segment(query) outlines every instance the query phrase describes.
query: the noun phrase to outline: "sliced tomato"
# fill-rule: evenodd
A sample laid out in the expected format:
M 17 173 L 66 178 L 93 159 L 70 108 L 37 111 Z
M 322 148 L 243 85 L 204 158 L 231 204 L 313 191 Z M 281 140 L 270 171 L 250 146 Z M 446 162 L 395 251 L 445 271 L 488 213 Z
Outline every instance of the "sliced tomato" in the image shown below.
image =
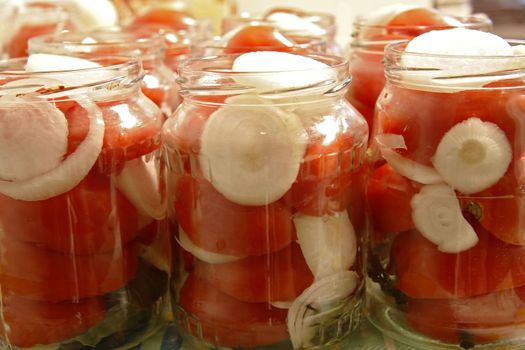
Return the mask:
M 196 262 L 195 271 L 197 276 L 203 278 L 220 291 L 242 301 L 247 302 L 292 301 L 313 282 L 313 276 L 302 254 L 300 246 L 296 243 L 292 243 L 287 247 L 271 254 L 251 257 L 228 263 L 216 264 L 211 264 L 200 261 Z
M 134 159 L 157 150 L 160 146 L 160 132 L 162 116 L 159 110 L 146 109 L 143 105 L 137 104 L 133 101 L 114 101 L 110 102 L 97 103 L 104 116 L 105 128 L 103 147 L 98 163 L 99 167 L 106 173 L 111 173 L 117 170 L 127 160 Z M 69 151 L 77 147 L 85 138 L 89 130 L 89 116 L 87 110 L 77 105 L 66 112 L 66 116 L 69 126 L 69 133 L 68 140 L 70 144 Z
M 427 336 L 454 344 L 459 344 L 466 348 L 485 343 L 515 337 L 516 333 L 525 323 L 525 316 L 523 312 L 525 302 L 521 297 L 525 292 L 525 286 L 521 288 L 499 291 L 477 297 L 446 300 L 411 300 L 408 304 L 406 318 L 408 325 L 417 331 Z
M 0 262 L 0 285 L 18 296 L 23 296 L 29 299 L 49 301 L 58 301 L 73 300 L 100 295 L 117 290 L 126 284 L 134 275 L 137 267 L 136 254 L 133 246 L 129 245 L 113 252 L 103 254 L 83 255 L 62 254 L 40 248 L 35 245 L 20 242 L 3 236 L 0 240 L 2 247 L 2 258 Z
M 52 33 L 56 30 L 59 24 L 57 23 L 48 23 L 46 24 L 27 24 L 23 25 L 10 40 L 7 46 L 6 50 L 10 58 L 15 58 L 24 57 L 28 56 L 28 42 L 31 38 L 42 35 Z
M 203 249 L 212 252 L 236 256 L 247 256 L 267 254 L 281 249 L 289 245 L 295 236 L 291 210 L 282 201 L 277 201 L 266 206 L 243 206 L 229 201 L 212 186 L 208 181 L 186 174 L 178 179 L 176 187 L 174 206 L 178 222 L 194 244 Z
M 276 28 L 268 25 L 249 25 L 236 32 L 228 41 L 224 53 L 238 53 L 254 51 L 291 51 L 295 44 L 293 40 L 289 39 Z
M 368 211 L 372 226 L 373 232 L 382 234 L 387 233 L 393 233 L 407 231 L 415 228 L 412 218 L 412 208 L 410 203 L 412 198 L 418 191 L 417 187 L 410 181 L 398 173 L 388 164 L 383 164 L 372 172 L 367 184 L 367 195 Z
M 317 126 L 309 130 L 309 142 L 296 180 L 284 198 L 293 208 L 308 215 L 319 216 L 326 215 L 346 209 L 352 200 L 353 191 L 362 191 L 362 187 L 357 189 L 355 185 L 359 177 L 355 175 L 360 172 L 362 167 L 361 162 L 365 152 L 366 128 L 362 119 L 349 121 L 350 127 L 342 121 L 332 121 L 328 119 L 317 124 Z M 329 125 L 325 129 L 323 125 Z
M 286 322 L 287 310 L 279 309 L 270 306 L 266 303 L 246 303 L 235 299 L 221 292 L 191 272 L 180 292 L 179 303 L 189 317 L 188 321 L 189 331 L 198 336 L 202 333 L 203 337 L 213 345 L 240 348 L 250 348 L 278 343 L 288 338 Z
M 522 246 L 525 245 L 525 222 L 522 218 L 522 214 L 525 209 L 525 198 L 520 194 L 525 178 L 520 179 L 516 177 L 515 169 L 509 169 L 500 181 L 492 187 L 473 196 L 466 196 L 461 198 L 462 205 L 466 210 L 471 212 L 479 221 L 486 230 L 499 239 L 508 243 Z
M 186 12 L 164 7 L 158 7 L 150 10 L 145 13 L 135 17 L 130 27 L 133 28 L 139 28 L 145 25 L 149 25 L 153 24 L 166 26 L 176 31 L 188 29 L 196 24 L 196 19 Z
M 14 295 L 7 295 L 3 289 L 2 307 L 3 321 L 4 327 L 0 327 L 0 334 L 4 335 L 9 345 L 24 348 L 55 343 L 71 339 L 85 332 L 103 320 L 105 316 L 104 300 L 100 298 L 83 299 L 78 301 L 67 301 L 56 303 L 30 300 Z
M 0 220 L 2 224 L 3 234 L 12 239 L 35 244 L 41 247 L 70 254 L 86 254 L 112 251 L 116 245 L 125 244 L 134 238 L 138 231 L 139 219 L 137 211 L 133 205 L 117 190 L 113 187 L 110 179 L 93 171 L 74 188 L 68 192 L 46 200 L 36 201 L 28 201 L 16 200 L 0 194 Z
M 396 275 L 396 287 L 410 297 L 422 299 L 445 299 L 464 298 L 491 293 L 496 291 L 515 288 L 525 285 L 525 270 L 521 265 L 525 260 L 525 250 L 519 247 L 506 244 L 495 238 L 480 226 L 473 224 L 479 239 L 477 245 L 470 249 L 460 253 L 454 254 L 445 253 L 438 251 L 437 246 L 426 239 L 417 231 L 408 231 L 397 236 L 393 244 L 391 254 L 391 263 Z

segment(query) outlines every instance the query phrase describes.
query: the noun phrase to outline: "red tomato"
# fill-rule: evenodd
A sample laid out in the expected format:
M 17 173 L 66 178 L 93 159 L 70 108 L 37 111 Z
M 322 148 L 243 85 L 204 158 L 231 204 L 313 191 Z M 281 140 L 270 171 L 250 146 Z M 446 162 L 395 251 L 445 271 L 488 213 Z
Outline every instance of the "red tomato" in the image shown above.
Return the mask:
M 136 111 L 137 106 L 132 107 L 125 101 L 110 102 L 98 103 L 98 107 L 102 110 L 105 124 L 105 128 L 104 141 L 102 151 L 99 157 L 99 166 L 106 172 L 111 172 L 118 168 L 124 162 L 152 152 L 158 149 L 160 145 L 160 129 L 162 121 L 161 115 Z M 66 115 L 69 125 L 69 133 L 68 140 L 70 144 L 69 149 L 75 149 L 85 138 L 89 130 L 89 119 L 87 110 L 78 106 L 68 110 Z
M 267 25 L 250 25 L 243 28 L 239 31 L 231 38 L 227 42 L 224 52 L 227 53 L 238 53 L 254 51 L 290 51 L 296 43 L 284 35 L 277 29 L 275 27 Z
M 46 200 L 36 201 L 26 201 L 16 200 L 0 194 L 0 218 L 4 235 L 12 239 L 30 243 L 34 243 L 43 248 L 73 254 L 87 254 L 113 251 L 116 244 L 125 244 L 134 238 L 138 229 L 138 213 L 134 206 L 118 191 L 114 189 L 109 178 L 99 175 L 92 171 L 74 188 L 68 192 Z
M 46 24 L 27 24 L 22 26 L 10 40 L 7 46 L 7 53 L 10 58 L 24 57 L 28 55 L 27 48 L 28 50 L 28 42 L 31 38 L 42 35 L 52 33 L 57 29 L 58 23 L 48 23 Z
M 168 8 L 154 8 L 143 14 L 136 17 L 132 23 L 130 27 L 140 27 L 144 25 L 149 25 L 153 24 L 166 26 L 176 31 L 183 30 L 187 29 L 196 24 L 196 20 L 191 16 L 187 13 L 180 11 Z
M 151 101 L 153 101 L 160 109 L 163 105 L 166 97 L 166 90 L 160 87 L 158 88 L 150 88 L 142 86 L 142 91 L 146 97 L 147 96 Z
M 271 254 L 251 257 L 229 263 L 215 264 L 210 264 L 200 261 L 196 262 L 195 271 L 197 276 L 203 278 L 220 291 L 244 302 L 292 301 L 313 282 L 313 276 L 303 257 L 301 249 L 297 243 L 293 243 L 287 247 Z
M 199 178 L 194 178 L 190 175 L 183 175 L 177 182 L 174 206 L 178 222 L 194 244 L 205 250 L 212 252 L 237 256 L 249 256 L 266 254 L 282 249 L 290 244 L 295 235 L 291 210 L 280 201 L 275 202 L 265 206 L 243 206 L 229 201 L 217 191 L 209 182 Z
M 344 210 L 350 203 L 354 191 L 362 192 L 362 188 L 356 188 L 355 184 L 358 178 L 357 174 L 362 166 L 361 161 L 364 155 L 367 129 L 362 121 L 358 120 L 351 127 L 335 121 L 331 126 L 331 130 L 324 130 L 325 134 L 318 131 L 318 127 L 312 128 L 303 160 L 296 180 L 290 189 L 285 195 L 285 200 L 295 209 L 308 215 L 321 216 Z M 335 129 L 336 135 L 330 134 Z
M 122 287 L 134 276 L 137 266 L 137 258 L 132 246 L 127 246 L 109 253 L 88 255 L 77 255 L 57 253 L 40 248 L 35 245 L 20 242 L 10 238 L 4 237 L 0 240 L 2 247 L 2 258 L 0 262 L 0 285 L 17 295 L 36 300 L 53 301 L 60 301 L 73 300 L 100 295 L 117 290 Z
M 525 270 L 522 265 L 525 260 L 525 252 L 522 248 L 506 244 L 496 239 L 481 227 L 473 223 L 474 227 L 479 238 L 477 245 L 466 251 L 454 254 L 440 252 L 435 245 L 426 239 L 416 231 L 405 232 L 396 237 L 392 247 L 391 256 L 391 263 L 396 275 L 396 287 L 410 297 L 425 299 L 449 299 L 470 297 L 494 292 L 500 290 L 516 288 L 525 285 Z
M 395 233 L 410 230 L 415 228 L 412 219 L 412 208 L 410 203 L 413 196 L 418 192 L 418 188 L 410 181 L 399 174 L 388 164 L 384 164 L 373 171 L 367 183 L 367 199 L 369 216 L 371 220 L 373 232 L 378 233 Z
M 103 320 L 105 316 L 104 302 L 102 298 L 96 298 L 84 299 L 74 302 L 67 301 L 59 303 L 29 300 L 15 295 L 7 295 L 3 292 L 2 304 L 3 322 L 7 327 L 0 327 L 0 334 L 4 335 L 10 345 L 24 348 L 55 343 L 73 338 L 85 332 Z
M 514 337 L 519 326 L 525 323 L 525 316 L 523 312 L 525 302 L 521 297 L 525 292 L 525 286 L 512 290 L 504 290 L 485 295 L 468 298 L 445 300 L 411 300 L 408 304 L 406 319 L 409 326 L 427 336 L 451 343 L 467 345 L 471 346 L 502 339 Z
M 202 327 L 202 334 L 207 341 L 217 346 L 241 348 L 250 348 L 278 343 L 288 338 L 286 322 L 287 310 L 274 308 L 265 303 L 247 303 L 239 301 L 219 291 L 214 287 L 191 273 L 180 292 L 179 303 L 190 316 L 189 323 L 189 331 L 197 335 L 201 333 L 198 326 Z

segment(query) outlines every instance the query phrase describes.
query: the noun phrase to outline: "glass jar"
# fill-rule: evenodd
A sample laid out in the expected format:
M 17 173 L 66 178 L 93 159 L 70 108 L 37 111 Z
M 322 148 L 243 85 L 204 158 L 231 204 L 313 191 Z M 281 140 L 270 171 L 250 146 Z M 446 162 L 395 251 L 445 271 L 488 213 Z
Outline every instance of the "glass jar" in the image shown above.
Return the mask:
M 525 339 L 525 246 L 522 211 L 524 207 L 523 194 L 525 139 L 525 55 L 484 57 L 417 54 L 403 52 L 407 42 L 387 45 L 385 60 L 387 83 L 378 100 L 376 122 L 370 148 L 370 173 L 367 183 L 369 229 L 367 260 L 367 293 L 366 312 L 372 322 L 387 334 L 419 348 L 430 349 L 482 348 L 487 349 L 522 349 Z
M 120 58 L 107 58 L 113 65 L 105 65 L 100 59 L 101 68 L 60 71 L 25 71 L 26 59 L 0 61 L 0 155 L 0 230 L 1 346 L 13 349 L 41 346 L 65 349 L 112 349 L 135 345 L 164 325 L 166 294 L 168 285 L 169 247 L 163 220 L 165 210 L 159 185 L 159 158 L 161 114 L 157 107 L 141 94 L 138 82 L 142 73 L 139 62 Z
M 481 16 L 471 16 L 469 17 L 453 17 L 451 23 L 455 23 L 454 25 L 438 22 L 432 25 L 407 25 L 397 24 L 393 26 L 381 25 L 368 25 L 362 17 L 357 19 L 353 25 L 352 40 L 350 47 L 349 59 L 350 73 L 354 80 L 347 93 L 347 98 L 350 102 L 365 118 L 369 125 L 369 131 L 373 130 L 373 119 L 376 102 L 385 83 L 383 62 L 385 46 L 393 41 L 413 38 L 423 33 L 435 30 L 445 29 L 457 26 L 486 31 L 491 31 L 492 23 L 488 18 Z
M 346 61 L 334 56 L 307 56 L 327 65 L 318 69 L 261 73 L 232 71 L 232 65 L 238 55 L 226 55 L 190 60 L 182 65 L 180 72 L 184 102 L 163 127 L 163 142 L 167 173 L 167 200 L 172 233 L 177 241 L 178 267 L 171 285 L 176 324 L 185 339 L 195 347 L 272 348 L 307 348 L 339 343 L 358 324 L 361 286 L 359 242 L 363 228 L 363 163 L 368 133 L 365 120 L 342 98 L 348 82 Z M 268 91 L 266 84 L 281 87 Z
M 180 98 L 174 75 L 165 64 L 164 38 L 159 34 L 148 31 L 128 31 L 115 28 L 86 33 L 64 32 L 52 35 L 45 35 L 31 39 L 29 43 L 29 50 L 31 54 L 38 53 L 72 55 L 87 58 L 101 58 L 111 55 L 134 57 L 139 57 L 144 71 L 144 76 L 141 82 L 142 92 L 149 98 L 161 109 L 165 116 L 169 116 L 180 103 Z
M 285 9 L 276 9 L 262 16 L 244 13 L 240 16 L 233 16 L 224 18 L 222 24 L 222 36 L 229 37 L 241 28 L 258 24 L 272 27 L 295 43 L 300 45 L 315 42 L 322 42 L 322 51 L 319 52 L 336 55 L 342 52 L 335 42 L 336 28 L 337 28 L 334 16 L 328 13 L 306 12 L 300 10 L 287 8 Z
M 62 31 L 67 26 L 70 19 L 66 10 L 57 2 L 46 3 L 45 1 L 27 0 L 21 1 L 6 1 L 0 5 L 1 12 L 0 19 L 2 20 L 0 24 L 0 53 L 3 58 L 14 58 L 27 56 L 27 43 L 29 39 L 35 36 Z

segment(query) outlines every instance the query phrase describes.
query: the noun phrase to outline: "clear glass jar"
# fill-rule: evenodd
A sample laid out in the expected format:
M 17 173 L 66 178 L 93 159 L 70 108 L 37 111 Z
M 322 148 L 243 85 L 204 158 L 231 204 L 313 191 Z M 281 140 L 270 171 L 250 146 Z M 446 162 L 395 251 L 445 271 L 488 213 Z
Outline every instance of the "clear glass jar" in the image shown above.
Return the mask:
M 113 349 L 135 345 L 158 330 L 164 324 L 170 260 L 170 251 L 163 219 L 165 210 L 159 185 L 159 158 L 161 114 L 158 108 L 140 92 L 139 81 L 142 73 L 139 62 L 110 57 L 111 65 L 104 65 L 105 60 L 99 60 L 100 68 L 63 71 L 25 71 L 26 59 L 0 61 L 0 123 L 2 128 L 0 147 L 0 230 L 1 346 L 12 349 L 46 346 L 63 349 Z
M 241 28 L 257 24 L 273 27 L 283 35 L 300 45 L 320 41 L 322 44 L 322 53 L 337 55 L 342 52 L 335 42 L 336 28 L 337 28 L 334 16 L 328 13 L 306 12 L 300 10 L 287 8 L 285 9 L 276 9 L 262 16 L 258 16 L 253 14 L 243 14 L 239 16 L 224 17 L 222 24 L 222 36 L 229 37 Z M 279 17 L 279 14 L 285 14 L 285 18 Z M 292 16 L 292 20 L 287 16 Z
M 525 117 L 525 55 L 493 57 L 432 55 L 404 53 L 406 42 L 387 45 L 385 59 L 387 83 L 378 100 L 376 122 L 370 146 L 370 173 L 367 183 L 369 229 L 367 260 L 367 300 L 365 309 L 371 321 L 387 334 L 419 348 L 432 349 L 481 348 L 486 349 L 522 349 L 525 339 L 525 239 L 523 228 L 523 156 L 525 152 L 523 121 Z
M 350 102 L 365 118 L 369 125 L 369 130 L 373 131 L 373 119 L 376 102 L 385 84 L 383 60 L 385 45 L 397 40 L 410 39 L 429 31 L 452 28 L 452 25 L 438 22 L 433 25 L 407 25 L 397 24 L 393 26 L 381 25 L 367 25 L 364 18 L 358 18 L 353 25 L 352 40 L 350 45 L 349 60 L 350 74 L 354 80 L 349 89 L 346 97 Z M 488 18 L 480 16 L 472 16 L 468 17 L 453 17 L 454 23 L 458 26 L 473 29 L 488 31 L 492 30 L 492 23 Z M 423 17 L 423 21 L 429 21 Z
M 180 97 L 173 72 L 165 64 L 165 49 L 164 38 L 159 34 L 148 31 L 128 31 L 117 29 L 106 29 L 88 33 L 64 32 L 52 35 L 46 35 L 34 38 L 29 41 L 29 53 L 43 53 L 63 55 L 72 55 L 85 58 L 103 58 L 109 55 L 113 55 L 133 57 L 139 57 L 144 71 L 144 76 L 141 82 L 142 92 L 160 108 L 166 116 L 170 115 L 180 103 Z
M 0 36 L 0 55 L 3 59 L 21 57 L 27 56 L 27 43 L 29 39 L 35 36 L 57 32 L 66 28 L 70 19 L 68 12 L 57 2 L 47 3 L 45 1 L 27 0 L 21 1 L 6 1 L 0 5 L 1 15 L 0 31 L 3 33 Z
M 182 65 L 180 72 L 184 102 L 163 127 L 163 143 L 168 172 L 167 192 L 168 210 L 172 233 L 176 237 L 179 269 L 175 272 L 171 287 L 176 322 L 182 335 L 192 346 L 208 348 L 221 347 L 246 348 L 306 348 L 338 344 L 358 323 L 362 280 L 358 245 L 363 227 L 363 163 L 368 133 L 365 120 L 342 98 L 348 82 L 346 61 L 334 56 L 308 56 L 326 64 L 326 69 L 257 73 L 232 71 L 235 54 L 190 60 Z M 283 84 L 281 88 L 267 91 L 263 85 Z

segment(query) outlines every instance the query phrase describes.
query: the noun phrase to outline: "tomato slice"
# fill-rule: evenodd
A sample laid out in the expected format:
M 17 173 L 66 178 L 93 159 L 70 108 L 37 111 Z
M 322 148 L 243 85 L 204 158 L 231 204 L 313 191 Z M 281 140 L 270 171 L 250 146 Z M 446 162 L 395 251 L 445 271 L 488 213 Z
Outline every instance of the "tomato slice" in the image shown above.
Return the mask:
M 188 13 L 164 7 L 157 7 L 159 8 L 154 8 L 141 15 L 135 17 L 131 25 L 132 28 L 138 28 L 144 25 L 150 25 L 152 24 L 165 26 L 177 31 L 188 29 L 196 24 L 196 20 Z
M 247 25 L 236 33 L 228 41 L 224 53 L 238 53 L 254 51 L 291 51 L 293 47 L 296 43 L 292 40 L 288 38 L 277 29 L 275 27 L 267 25 Z
M 10 345 L 24 348 L 55 343 L 73 338 L 85 332 L 103 320 L 105 316 L 105 306 L 102 298 L 83 299 L 75 302 L 67 301 L 56 303 L 30 300 L 14 295 L 7 295 L 3 293 L 2 305 L 3 323 L 6 327 L 0 327 L 0 334 L 4 335 Z
M 84 255 L 61 254 L 40 248 L 34 245 L 3 237 L 0 241 L 3 249 L 0 264 L 0 283 L 2 287 L 19 296 L 23 296 L 29 299 L 48 301 L 60 301 L 73 300 L 100 295 L 119 289 L 123 286 L 134 276 L 137 266 L 137 258 L 132 246 L 123 247 L 122 250 L 104 254 Z
M 209 342 L 217 346 L 222 346 L 240 348 L 250 348 L 278 343 L 288 338 L 286 322 L 287 310 L 279 309 L 270 306 L 266 303 L 246 303 L 235 299 L 221 292 L 191 272 L 180 292 L 180 304 L 188 314 L 189 327 L 191 332 L 198 336 L 201 330 L 204 338 Z
M 28 56 L 28 42 L 31 38 L 42 35 L 52 33 L 56 30 L 60 23 L 47 23 L 45 24 L 26 24 L 22 26 L 10 40 L 8 44 L 6 50 L 10 58 L 24 57 Z
M 294 229 L 291 210 L 280 201 L 275 202 L 265 206 L 244 206 L 231 202 L 214 189 L 211 183 L 200 178 L 194 178 L 188 173 L 178 179 L 176 187 L 174 206 L 178 222 L 191 240 L 200 248 L 212 252 L 236 256 L 250 256 L 267 254 L 281 249 L 289 245 L 294 237 Z
M 522 213 L 525 207 L 525 199 L 520 193 L 523 179 L 516 178 L 515 169 L 509 169 L 500 181 L 492 187 L 473 196 L 461 198 L 462 206 L 476 217 L 484 228 L 497 238 L 507 243 L 524 246 L 525 244 L 525 223 L 522 217 Z
M 525 301 L 521 298 L 525 291 L 525 286 L 515 289 L 499 291 L 489 294 L 468 298 L 445 300 L 411 300 L 408 304 L 406 318 L 408 325 L 417 331 L 427 336 L 444 341 L 461 345 L 466 348 L 479 344 L 514 337 L 518 328 L 525 324 L 525 316 L 523 312 Z
M 418 191 L 417 187 L 410 181 L 398 173 L 388 164 L 384 164 L 373 171 L 367 183 L 367 192 L 368 212 L 371 220 L 373 232 L 382 234 L 400 232 L 410 230 L 415 228 L 412 218 L 412 208 L 410 203 L 412 198 Z
M 30 243 L 34 243 L 41 247 L 70 254 L 87 254 L 113 251 L 116 244 L 125 244 L 134 238 L 138 231 L 139 217 L 136 209 L 120 192 L 114 189 L 109 178 L 92 171 L 74 188 L 70 191 L 50 199 L 38 201 L 26 201 L 16 200 L 0 194 L 0 220 L 2 224 L 3 234 L 12 239 Z
M 131 106 L 129 101 L 112 101 L 112 102 L 97 103 L 103 114 L 105 125 L 105 130 L 102 150 L 98 162 L 99 167 L 106 173 L 111 173 L 118 169 L 127 160 L 134 159 L 159 149 L 160 145 L 160 130 L 162 118 L 157 110 L 147 110 L 141 105 L 141 113 L 136 113 L 137 106 Z M 69 125 L 69 133 L 68 140 L 70 144 L 68 151 L 74 150 L 85 138 L 89 130 L 89 118 L 87 110 L 77 105 L 67 111 L 66 115 Z
M 478 244 L 469 250 L 455 254 L 449 254 L 438 251 L 437 246 L 426 239 L 417 231 L 408 231 L 397 236 L 393 244 L 391 254 L 391 263 L 396 275 L 396 287 L 410 297 L 425 299 L 444 299 L 463 298 L 486 294 L 501 290 L 515 288 L 525 285 L 525 270 L 522 265 L 525 260 L 525 251 L 520 247 L 506 244 L 495 238 L 480 226 L 473 223 L 474 228 L 479 238 Z
M 203 278 L 220 291 L 244 302 L 292 301 L 313 282 L 313 276 L 304 259 L 300 246 L 296 243 L 292 243 L 287 247 L 271 254 L 251 257 L 229 263 L 211 264 L 200 261 L 196 262 L 195 271 L 197 276 Z

